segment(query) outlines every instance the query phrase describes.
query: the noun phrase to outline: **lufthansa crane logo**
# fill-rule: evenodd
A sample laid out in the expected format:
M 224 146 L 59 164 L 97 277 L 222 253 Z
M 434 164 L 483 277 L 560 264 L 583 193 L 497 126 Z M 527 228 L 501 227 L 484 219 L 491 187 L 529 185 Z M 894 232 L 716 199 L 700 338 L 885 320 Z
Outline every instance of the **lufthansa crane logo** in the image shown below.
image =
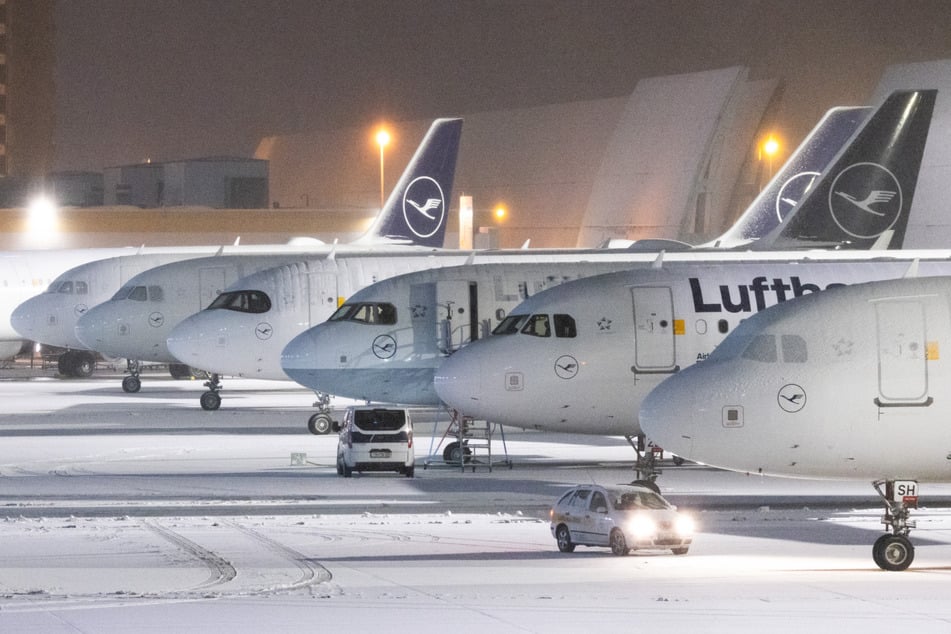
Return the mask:
M 75 305 L 74 310 L 75 315 L 80 316 L 84 315 L 88 311 L 88 307 L 85 303 L 82 303 Z
M 903 198 L 900 184 L 894 174 L 883 166 L 873 163 L 858 163 L 848 167 L 838 174 L 829 189 L 828 204 L 833 219 L 842 231 L 853 237 L 863 239 L 876 238 L 893 226 L 901 215 L 903 206 Z
M 262 340 L 266 340 L 270 339 L 273 333 L 273 329 L 271 325 L 267 322 L 261 322 L 255 326 L 255 334 L 258 339 Z
M 577 361 L 572 355 L 563 355 L 557 359 L 554 365 L 555 374 L 560 378 L 565 379 L 571 379 L 575 377 L 580 369 Z
M 441 187 L 437 181 L 431 177 L 421 176 L 413 180 L 404 192 L 403 201 L 403 215 L 409 229 L 417 236 L 421 238 L 427 238 L 433 236 L 441 227 L 445 219 L 446 209 L 444 195 Z
M 785 411 L 789 413 L 796 413 L 803 409 L 806 403 L 806 394 L 802 387 L 796 384 L 787 384 L 780 389 L 777 396 L 777 401 L 780 407 Z
M 148 322 L 151 327 L 158 328 L 163 325 L 165 320 L 164 315 L 160 312 L 152 312 L 148 318 Z
M 796 174 L 787 180 L 781 187 L 777 195 L 775 206 L 776 215 L 779 222 L 782 223 L 788 214 L 805 196 L 809 191 L 820 173 L 813 171 L 808 171 Z
M 388 359 L 394 356 L 397 350 L 397 344 L 394 338 L 389 335 L 378 335 L 373 341 L 371 346 L 373 354 L 378 358 L 383 359 Z

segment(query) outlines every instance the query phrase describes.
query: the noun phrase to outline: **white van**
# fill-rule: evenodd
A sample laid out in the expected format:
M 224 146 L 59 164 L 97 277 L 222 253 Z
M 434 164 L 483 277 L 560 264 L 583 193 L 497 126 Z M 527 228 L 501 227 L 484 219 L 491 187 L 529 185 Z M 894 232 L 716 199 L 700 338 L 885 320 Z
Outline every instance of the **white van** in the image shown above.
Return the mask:
M 342 423 L 333 423 L 333 429 L 339 432 L 336 464 L 338 476 L 351 477 L 353 471 L 395 471 L 410 477 L 415 476 L 412 420 L 408 410 L 401 408 L 386 408 L 370 406 L 348 407 Z

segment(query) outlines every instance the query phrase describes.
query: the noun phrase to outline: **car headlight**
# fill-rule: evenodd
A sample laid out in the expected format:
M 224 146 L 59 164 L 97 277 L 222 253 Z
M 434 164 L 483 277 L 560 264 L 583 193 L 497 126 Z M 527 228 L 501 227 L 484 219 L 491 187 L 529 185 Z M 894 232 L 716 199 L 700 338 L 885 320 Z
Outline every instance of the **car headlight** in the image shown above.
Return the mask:
M 630 521 L 629 528 L 630 532 L 638 539 L 647 539 L 653 537 L 656 532 L 656 524 L 653 519 L 645 515 L 637 515 Z
M 693 518 L 688 515 L 678 515 L 675 525 L 677 533 L 683 536 L 692 535 L 694 532 L 696 527 Z

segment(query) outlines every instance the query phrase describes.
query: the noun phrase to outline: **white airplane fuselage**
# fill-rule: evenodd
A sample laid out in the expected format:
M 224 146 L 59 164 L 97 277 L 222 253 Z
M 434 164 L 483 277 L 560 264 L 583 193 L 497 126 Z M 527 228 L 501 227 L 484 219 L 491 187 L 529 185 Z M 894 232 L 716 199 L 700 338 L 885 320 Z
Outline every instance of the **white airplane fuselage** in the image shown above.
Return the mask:
M 509 314 L 524 316 L 513 334 L 500 334 L 475 342 L 447 358 L 435 373 L 435 389 L 444 402 L 466 415 L 514 426 L 566 432 L 632 436 L 641 434 L 637 413 L 644 398 L 663 380 L 706 358 L 739 322 L 768 306 L 833 286 L 901 277 L 917 257 L 911 252 L 897 252 L 884 257 L 872 254 L 822 262 L 810 257 L 788 262 L 750 261 L 729 262 L 712 260 L 705 264 L 664 263 L 663 269 L 615 273 L 564 284 L 527 300 Z M 944 252 L 917 265 L 921 275 L 951 274 L 949 254 Z M 574 332 L 557 333 L 553 326 L 567 318 L 573 322 Z M 552 327 L 546 335 L 532 325 L 544 316 Z
M 11 317 L 15 309 L 24 301 L 43 292 L 55 277 L 64 271 L 81 264 L 100 259 L 135 253 L 137 249 L 130 248 L 116 248 L 26 251 L 6 252 L 0 254 L 0 358 L 8 358 L 19 350 L 25 337 L 14 328 Z
M 184 319 L 208 306 L 225 288 L 239 279 L 256 272 L 308 258 L 326 257 L 333 253 L 337 258 L 349 253 L 384 252 L 403 253 L 416 252 L 421 258 L 434 250 L 424 247 L 396 246 L 364 247 L 326 245 L 305 251 L 289 249 L 268 254 L 212 256 L 168 263 L 148 270 L 130 278 L 112 298 L 92 308 L 79 318 L 75 328 L 76 336 L 85 347 L 111 356 L 155 362 L 176 363 L 180 361 L 168 351 L 167 338 L 172 329 Z M 333 289 L 334 305 L 337 292 Z
M 645 400 L 640 416 L 650 438 L 681 456 L 728 469 L 779 476 L 828 479 L 951 481 L 951 405 L 945 388 L 951 381 L 951 277 L 919 277 L 867 284 L 826 292 L 771 309 L 742 325 L 707 361 L 667 379 Z

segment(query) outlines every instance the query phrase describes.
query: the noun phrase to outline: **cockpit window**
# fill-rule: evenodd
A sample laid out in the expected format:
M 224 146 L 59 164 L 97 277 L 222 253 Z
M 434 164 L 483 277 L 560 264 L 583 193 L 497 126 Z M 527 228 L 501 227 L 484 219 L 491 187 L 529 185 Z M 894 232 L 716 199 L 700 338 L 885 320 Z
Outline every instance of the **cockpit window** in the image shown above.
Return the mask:
M 807 345 L 804 339 L 797 335 L 781 335 L 781 344 L 783 357 L 783 361 L 787 363 L 804 363 L 808 361 Z
M 387 303 L 366 302 L 341 306 L 331 317 L 329 321 L 352 321 L 366 324 L 383 325 L 394 325 L 397 321 L 397 313 L 396 308 L 393 304 Z
M 352 304 L 346 304 L 339 307 L 330 317 L 327 321 L 342 321 L 347 319 L 351 313 L 355 310 L 356 306 Z
M 88 294 L 88 284 L 83 281 L 76 281 L 75 286 L 75 295 L 84 295 Z
M 553 319 L 555 332 L 555 336 L 561 338 L 573 338 L 577 336 L 575 320 L 570 315 L 562 314 L 554 314 Z
M 261 291 L 233 291 L 220 294 L 208 307 L 209 310 L 216 309 L 223 309 L 246 313 L 257 314 L 268 312 L 271 308 L 271 302 L 267 294 Z
M 137 286 L 132 288 L 131 292 L 129 293 L 128 298 L 133 301 L 139 301 L 144 302 L 148 300 L 148 292 L 146 286 Z
M 527 322 L 521 330 L 521 333 L 539 337 L 550 337 L 551 332 L 549 316 L 546 314 L 535 314 L 530 317 Z
M 123 286 L 112 296 L 111 301 L 119 301 L 127 299 L 132 291 L 136 287 L 128 286 Z
M 769 334 L 761 334 L 754 337 L 744 351 L 742 357 L 747 359 L 764 362 L 773 363 L 777 362 L 777 352 L 775 335 Z
M 504 318 L 492 332 L 493 335 L 507 335 L 516 334 L 528 316 L 523 314 L 511 314 Z
M 63 294 L 73 294 L 73 282 L 68 280 L 62 282 L 57 290 L 58 293 Z

